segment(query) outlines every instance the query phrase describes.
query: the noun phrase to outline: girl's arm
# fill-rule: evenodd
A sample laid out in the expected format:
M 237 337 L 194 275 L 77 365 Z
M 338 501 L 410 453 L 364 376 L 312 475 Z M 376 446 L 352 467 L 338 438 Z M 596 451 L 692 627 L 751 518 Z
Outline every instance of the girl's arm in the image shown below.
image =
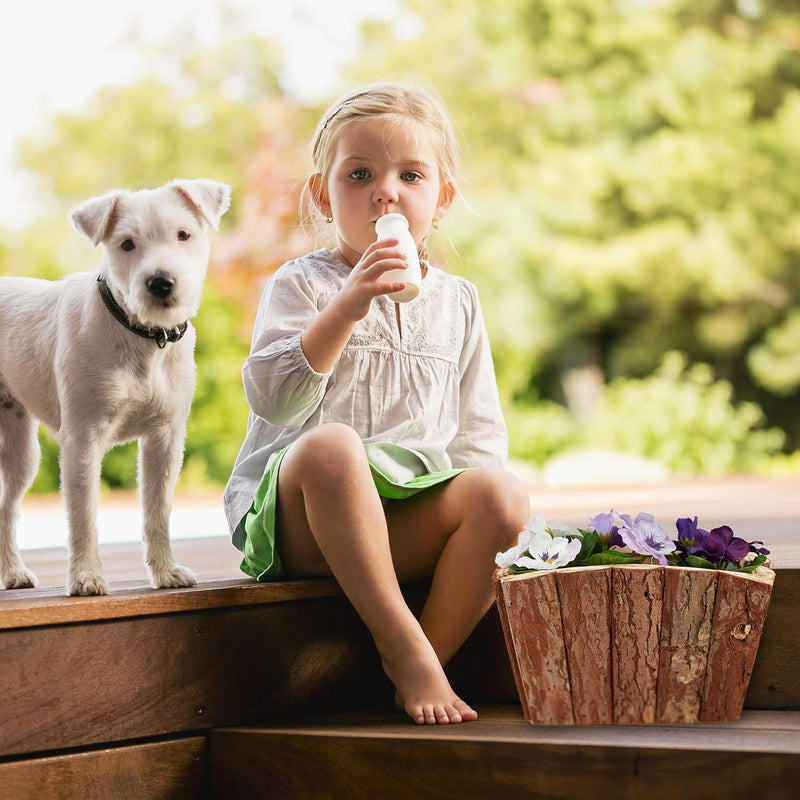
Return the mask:
M 375 297 L 396 291 L 404 287 L 403 283 L 385 283 L 381 281 L 382 274 L 390 270 L 405 268 L 407 262 L 395 239 L 387 239 L 371 244 L 351 271 L 345 284 L 336 296 L 311 322 L 302 337 L 302 347 L 309 364 L 317 371 L 325 373 L 333 369 L 349 339 L 356 323 L 367 315 L 372 301 Z
M 323 399 L 330 375 L 350 337 L 356 322 L 367 315 L 373 297 L 400 289 L 404 284 L 380 282 L 381 277 L 387 270 L 404 268 L 395 240 L 384 240 L 369 247 L 332 300 L 320 309 L 317 289 L 312 285 L 314 266 L 303 270 L 302 260 L 285 265 L 272 277 L 263 294 L 256 319 L 250 354 L 243 368 L 243 380 L 246 397 L 253 412 L 273 425 L 298 429 L 315 411 Z
M 317 292 L 309 282 L 306 274 L 299 265 L 290 263 L 278 270 L 267 285 L 262 295 L 255 323 L 250 354 L 241 370 L 246 398 L 253 413 L 274 425 L 289 428 L 299 428 L 314 412 L 322 400 L 328 380 L 328 374 L 314 369 L 305 356 L 301 343 L 303 334 L 319 313 Z

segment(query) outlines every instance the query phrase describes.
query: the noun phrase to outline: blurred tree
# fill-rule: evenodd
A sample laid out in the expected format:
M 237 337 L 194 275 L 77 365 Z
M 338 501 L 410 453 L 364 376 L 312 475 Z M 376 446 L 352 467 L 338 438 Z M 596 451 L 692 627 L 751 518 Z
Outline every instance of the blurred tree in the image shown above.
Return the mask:
M 194 489 L 226 481 L 243 436 L 248 410 L 241 386 L 240 367 L 248 352 L 252 318 L 262 282 L 289 255 L 298 236 L 297 185 L 303 170 L 301 152 L 290 152 L 297 118 L 290 103 L 283 98 L 277 77 L 280 49 L 273 43 L 244 34 L 235 25 L 212 48 L 201 46 L 190 34 L 174 39 L 153 63 L 173 65 L 169 73 L 146 74 L 129 85 L 101 89 L 84 109 L 55 116 L 37 135 L 21 143 L 20 161 L 46 185 L 54 217 L 43 216 L 28 228 L 8 237 L 0 255 L 2 273 L 56 278 L 67 272 L 95 268 L 101 256 L 65 223 L 66 210 L 88 197 L 118 187 L 133 189 L 157 186 L 175 177 L 209 177 L 233 186 L 231 211 L 223 218 L 220 232 L 211 233 L 211 263 L 200 314 L 194 321 L 198 334 L 196 353 L 198 383 L 188 427 L 182 487 Z M 136 448 L 132 445 L 113 449 L 104 459 L 103 480 L 109 488 L 134 488 Z M 40 436 L 44 457 L 34 490 L 51 492 L 58 487 L 57 446 L 48 435 Z
M 309 134 L 303 129 L 306 124 L 304 112 L 284 99 L 272 98 L 268 104 L 264 104 L 263 119 L 255 145 L 241 161 L 240 210 L 235 228 L 225 235 L 214 253 L 214 281 L 224 296 L 235 301 L 241 307 L 240 326 L 241 334 L 249 337 L 263 286 L 271 274 L 284 262 L 307 252 L 314 247 L 314 235 L 302 227 L 299 209 L 300 197 L 307 169 L 306 156 Z
M 755 0 L 510 0 L 487 11 L 481 0 L 405 0 L 399 22 L 372 25 L 352 77 L 363 81 L 384 75 L 430 83 L 447 101 L 466 142 L 469 208 L 452 215 L 449 232 L 461 257 L 457 268 L 480 284 L 504 397 L 517 403 L 568 397 L 567 375 L 578 369 L 578 395 L 598 397 L 599 377 L 645 376 L 656 370 L 665 352 L 678 349 L 732 383 L 737 398 L 758 401 L 772 421 L 791 433 L 790 447 L 800 447 L 800 419 L 796 412 L 800 380 L 796 354 L 800 351 L 800 137 L 800 16 L 795 2 L 771 3 Z

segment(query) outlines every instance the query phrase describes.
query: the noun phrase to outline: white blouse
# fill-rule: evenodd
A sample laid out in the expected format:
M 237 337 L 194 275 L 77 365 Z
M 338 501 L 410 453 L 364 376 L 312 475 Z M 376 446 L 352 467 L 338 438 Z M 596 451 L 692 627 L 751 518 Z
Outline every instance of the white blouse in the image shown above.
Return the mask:
M 384 296 L 373 299 L 368 315 L 358 323 L 332 371 L 318 374 L 309 364 L 301 347 L 301 336 L 311 321 L 338 293 L 351 271 L 328 250 L 320 250 L 284 264 L 267 284 L 258 309 L 250 355 L 243 366 L 243 382 L 250 409 L 247 433 L 222 499 L 232 534 L 251 506 L 254 494 L 271 457 L 307 430 L 326 422 L 342 422 L 357 430 L 365 444 L 380 443 L 399 445 L 415 452 L 430 472 L 460 467 L 505 466 L 507 455 L 507 433 L 501 410 L 488 340 L 475 287 L 466 280 L 428 265 L 420 296 L 409 304 L 396 304 Z

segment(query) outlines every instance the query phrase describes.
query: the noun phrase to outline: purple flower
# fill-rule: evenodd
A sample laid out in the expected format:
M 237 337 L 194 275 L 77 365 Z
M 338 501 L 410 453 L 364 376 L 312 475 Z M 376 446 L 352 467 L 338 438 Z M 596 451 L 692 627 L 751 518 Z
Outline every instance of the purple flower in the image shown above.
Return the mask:
M 688 518 L 679 518 L 676 522 L 676 526 L 678 533 L 678 545 L 681 550 L 692 554 L 697 546 L 698 534 L 703 541 L 708 534 L 707 531 L 698 528 L 698 521 L 696 516 L 693 520 Z
M 757 555 L 763 555 L 765 556 L 770 554 L 770 551 L 763 546 L 763 542 L 756 540 L 748 543 L 749 551 L 754 553 Z
M 607 513 L 602 513 L 590 518 L 589 523 L 590 528 L 596 532 L 601 542 L 607 547 L 618 546 L 623 547 L 624 543 L 619 533 L 619 529 L 615 522 L 616 513 L 613 508 Z
M 748 543 L 744 540 L 735 536 L 731 528 L 726 525 L 720 526 L 709 531 L 699 528 L 696 516 L 693 520 L 686 518 L 679 519 L 675 522 L 678 533 L 677 547 L 683 556 L 692 555 L 702 558 L 716 565 L 722 565 L 726 563 L 737 565 L 752 551 L 760 554 L 761 550 L 755 546 L 764 544 L 760 542 Z
M 717 556 L 716 561 L 727 561 L 737 565 L 749 553 L 749 544 L 744 540 L 735 536 L 732 530 L 727 524 L 710 530 L 706 542 L 706 549 L 708 553 Z
M 630 549 L 639 554 L 652 556 L 659 563 L 665 566 L 668 564 L 665 555 L 674 551 L 675 545 L 661 525 L 655 522 L 653 515 L 642 512 L 634 520 L 628 515 L 620 515 L 625 525 L 619 529 L 619 534 L 624 542 Z

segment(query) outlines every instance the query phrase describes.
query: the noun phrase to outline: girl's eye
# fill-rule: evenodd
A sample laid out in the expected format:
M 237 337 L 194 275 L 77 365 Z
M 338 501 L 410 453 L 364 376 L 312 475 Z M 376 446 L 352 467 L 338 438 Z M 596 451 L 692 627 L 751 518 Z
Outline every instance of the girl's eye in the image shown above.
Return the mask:
M 422 178 L 418 173 L 409 171 L 402 173 L 401 178 L 404 182 L 413 183 L 418 181 Z
M 179 230 L 177 237 L 179 241 L 186 241 L 190 239 L 192 235 L 188 231 L 184 230 Z
M 124 239 L 121 244 L 121 249 L 127 252 L 135 250 L 135 242 L 131 239 Z
M 361 181 L 366 180 L 369 176 L 369 171 L 363 168 L 359 168 L 350 173 L 351 178 L 357 181 Z

